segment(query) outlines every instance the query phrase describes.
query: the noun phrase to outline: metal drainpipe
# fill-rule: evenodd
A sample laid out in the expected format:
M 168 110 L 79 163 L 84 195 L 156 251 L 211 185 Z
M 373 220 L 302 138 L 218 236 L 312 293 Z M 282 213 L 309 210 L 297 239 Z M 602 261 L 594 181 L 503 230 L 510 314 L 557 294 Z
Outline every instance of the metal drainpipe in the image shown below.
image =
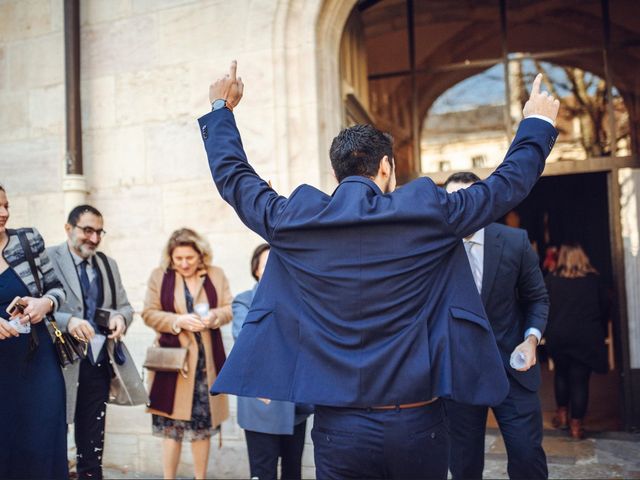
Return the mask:
M 80 0 L 64 0 L 64 31 L 65 53 L 65 83 L 66 105 L 66 139 L 65 172 L 63 179 L 63 184 L 65 215 L 75 206 L 86 203 L 88 191 L 83 171 L 80 87 Z

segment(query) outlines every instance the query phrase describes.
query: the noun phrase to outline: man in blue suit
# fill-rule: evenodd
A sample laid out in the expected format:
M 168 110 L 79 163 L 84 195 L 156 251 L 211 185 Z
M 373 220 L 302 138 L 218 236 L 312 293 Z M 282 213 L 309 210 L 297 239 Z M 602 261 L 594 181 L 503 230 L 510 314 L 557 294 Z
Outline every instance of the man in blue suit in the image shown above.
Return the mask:
M 509 478 L 514 479 L 547 479 L 548 473 L 545 453 L 542 447 L 543 427 L 540 401 L 537 393 L 541 382 L 540 369 L 536 361 L 536 349 L 546 326 L 549 307 L 549 301 L 538 259 L 530 244 L 526 231 L 492 223 L 463 240 L 473 276 L 498 345 L 510 383 L 509 393 L 505 400 L 492 408 L 503 436 L 507 452 Z M 450 468 L 454 480 L 482 478 L 484 463 L 484 445 L 488 408 L 449 401 L 446 408 L 450 419 L 451 443 Z M 444 185 L 448 193 L 469 187 L 481 179 L 469 171 L 450 175 Z M 524 364 L 516 370 L 510 364 L 510 357 L 519 352 L 524 356 Z
M 270 257 L 238 340 L 211 390 L 213 394 L 225 392 L 237 395 L 316 404 L 313 434 L 317 478 L 446 478 L 449 444 L 446 418 L 440 397 L 478 405 L 500 404 L 510 389 L 497 346 L 474 283 L 461 239 L 501 216 L 524 199 L 537 180 L 557 135 L 552 123 L 557 114 L 558 101 L 539 91 L 541 76 L 537 77 L 524 113 L 546 117 L 524 119 L 504 161 L 487 180 L 450 195 L 424 177 L 395 190 L 394 162 L 391 138 L 367 124 L 344 129 L 331 144 L 330 159 L 339 184 L 331 196 L 309 185 L 299 186 L 288 198 L 278 195 L 248 164 L 232 111 L 241 99 L 243 87 L 234 62 L 228 75 L 211 85 L 209 93 L 213 111 L 198 119 L 213 178 L 222 197 L 234 208 L 242 221 L 271 245 Z

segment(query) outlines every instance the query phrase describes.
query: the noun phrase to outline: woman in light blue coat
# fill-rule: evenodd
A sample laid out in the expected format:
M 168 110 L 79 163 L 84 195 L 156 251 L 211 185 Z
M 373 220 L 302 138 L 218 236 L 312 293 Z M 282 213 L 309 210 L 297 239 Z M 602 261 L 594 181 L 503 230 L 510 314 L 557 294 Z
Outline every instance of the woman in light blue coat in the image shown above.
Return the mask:
M 243 397 L 238 397 L 238 423 L 244 429 L 248 451 L 251 477 L 256 477 L 261 480 L 276 479 L 278 459 L 282 457 L 281 468 L 281 479 L 301 479 L 301 461 L 304 444 L 307 418 L 311 410 L 309 406 L 274 400 Z M 252 289 L 238 294 L 232 303 L 233 315 L 232 331 L 234 339 L 238 337 L 252 302 L 258 283 Z M 265 267 L 269 253 L 269 244 L 261 244 L 254 251 L 251 262 L 251 274 L 259 282 Z

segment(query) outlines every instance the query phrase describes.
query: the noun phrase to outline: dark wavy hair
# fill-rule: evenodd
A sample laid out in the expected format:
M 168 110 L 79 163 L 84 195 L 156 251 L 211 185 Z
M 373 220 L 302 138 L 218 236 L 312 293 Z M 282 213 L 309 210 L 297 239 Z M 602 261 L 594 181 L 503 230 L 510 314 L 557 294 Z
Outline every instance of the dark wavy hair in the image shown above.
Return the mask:
M 481 180 L 475 173 L 471 172 L 456 172 L 448 177 L 442 187 L 445 188 L 451 183 L 461 183 L 468 184 L 468 183 L 472 184 Z
M 262 253 L 270 249 L 270 244 L 264 243 L 257 246 L 252 255 L 251 262 L 251 273 L 254 278 L 257 282 L 259 279 L 257 275 L 257 272 L 259 264 L 259 259 Z
M 365 124 L 350 127 L 343 130 L 333 139 L 330 149 L 330 160 L 338 182 L 349 176 L 357 175 L 372 178 L 377 174 L 382 159 L 386 154 L 392 167 L 394 162 L 393 153 L 393 137 L 387 133 L 382 132 L 371 125 Z
M 74 207 L 71 211 L 68 216 L 67 223 L 73 226 L 76 226 L 79 219 L 82 214 L 86 213 L 90 213 L 98 217 L 102 218 L 102 213 L 94 207 L 90 205 L 81 205 Z

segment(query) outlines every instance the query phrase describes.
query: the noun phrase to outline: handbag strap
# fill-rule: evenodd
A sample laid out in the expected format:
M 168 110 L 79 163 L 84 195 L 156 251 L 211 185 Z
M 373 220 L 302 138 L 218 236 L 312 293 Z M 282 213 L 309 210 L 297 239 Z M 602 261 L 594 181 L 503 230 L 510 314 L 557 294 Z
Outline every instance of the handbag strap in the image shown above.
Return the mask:
M 107 257 L 103 252 L 96 252 L 97 256 L 101 259 L 105 266 L 107 277 L 111 292 L 111 303 L 112 307 L 111 308 L 115 310 L 117 307 L 116 296 L 115 283 L 114 276 Z
M 18 230 L 17 235 L 23 250 L 23 252 L 27 260 L 33 277 L 40 296 L 43 294 L 42 287 L 35 262 L 33 253 L 26 234 L 26 230 Z M 29 344 L 29 352 L 26 359 L 27 361 L 31 359 L 39 345 L 39 339 L 37 333 L 33 327 L 29 330 L 31 332 Z M 34 232 L 30 228 L 29 231 Z

